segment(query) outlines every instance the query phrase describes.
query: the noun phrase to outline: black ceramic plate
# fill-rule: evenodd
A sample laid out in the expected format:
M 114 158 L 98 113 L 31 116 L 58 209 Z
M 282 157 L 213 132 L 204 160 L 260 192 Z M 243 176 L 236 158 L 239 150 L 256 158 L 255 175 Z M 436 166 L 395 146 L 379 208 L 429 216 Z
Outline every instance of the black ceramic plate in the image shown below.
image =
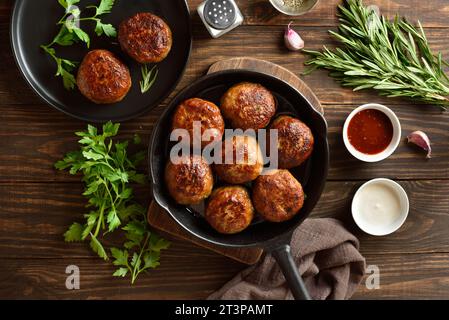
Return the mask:
M 228 70 L 211 74 L 201 78 L 184 89 L 171 101 L 154 128 L 148 158 L 154 197 L 158 204 L 165 208 L 178 223 L 195 236 L 215 244 L 230 246 L 247 246 L 260 245 L 264 242 L 271 241 L 284 234 L 291 231 L 303 221 L 311 212 L 321 195 L 326 180 L 329 162 L 329 154 L 327 136 L 327 124 L 322 115 L 315 110 L 303 95 L 287 83 L 272 76 L 248 70 Z M 307 197 L 302 209 L 294 218 L 286 222 L 280 223 L 263 222 L 255 220 L 250 227 L 237 234 L 231 235 L 223 235 L 213 230 L 201 215 L 201 209 L 187 207 L 177 204 L 170 196 L 165 186 L 164 177 L 164 169 L 169 157 L 169 153 L 173 144 L 169 140 L 171 129 L 171 120 L 175 109 L 183 100 L 194 97 L 202 98 L 213 102 L 219 105 L 220 99 L 229 87 L 243 81 L 260 83 L 270 90 L 277 99 L 278 105 L 277 116 L 284 114 L 292 115 L 304 121 L 311 129 L 315 138 L 314 149 L 311 158 L 299 167 L 289 170 L 301 183 Z
M 97 37 L 94 32 L 94 25 L 87 23 L 82 25 L 91 37 L 91 49 L 108 49 L 117 55 L 130 69 L 133 81 L 133 85 L 127 96 L 119 103 L 107 105 L 97 105 L 84 98 L 78 90 L 69 91 L 64 88 L 61 79 L 54 76 L 56 69 L 54 62 L 40 49 L 40 45 L 49 43 L 58 31 L 56 23 L 64 13 L 64 9 L 58 4 L 58 0 L 16 0 L 11 22 L 11 40 L 16 61 L 26 80 L 38 95 L 42 97 L 45 101 L 59 110 L 79 119 L 92 122 L 117 121 L 124 121 L 138 116 L 156 106 L 172 91 L 182 76 L 189 57 L 191 46 L 191 34 L 189 12 L 185 0 L 160 0 L 156 1 L 142 0 L 117 0 L 111 13 L 103 16 L 104 21 L 113 24 L 117 29 L 120 22 L 138 12 L 151 12 L 163 18 L 171 28 L 173 35 L 173 46 L 171 52 L 165 60 L 158 64 L 159 74 L 157 80 L 148 93 L 142 94 L 139 87 L 140 75 L 140 65 L 123 53 L 115 38 Z M 58 56 L 63 57 L 80 62 L 89 50 L 84 44 L 79 43 L 68 47 L 56 47 Z M 81 0 L 78 5 L 81 9 L 93 4 L 97 6 L 101 0 Z

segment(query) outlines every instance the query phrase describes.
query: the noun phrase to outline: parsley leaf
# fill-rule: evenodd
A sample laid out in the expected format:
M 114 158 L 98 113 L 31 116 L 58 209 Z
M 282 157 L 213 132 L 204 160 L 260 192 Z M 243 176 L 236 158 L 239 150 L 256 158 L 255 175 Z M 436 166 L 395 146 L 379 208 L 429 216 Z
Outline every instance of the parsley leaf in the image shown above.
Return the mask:
M 155 268 L 159 266 L 160 265 L 159 258 L 160 260 L 160 256 L 159 252 L 155 251 L 150 251 L 152 252 L 147 252 L 144 256 L 144 267 L 147 268 Z
M 126 268 L 120 267 L 120 268 L 116 270 L 113 274 L 113 276 L 121 277 L 125 277 L 127 275 L 128 271 L 128 269 Z
M 120 127 L 120 124 L 118 123 L 114 124 L 110 121 L 103 125 L 103 136 L 106 137 L 112 137 L 117 135 Z M 91 126 L 87 128 L 89 129 L 88 130 L 91 135 L 96 135 L 97 133 L 97 131 L 96 127 L 92 126 Z
M 159 252 L 164 249 L 168 249 L 170 245 L 170 242 L 166 240 L 155 234 L 152 234 L 152 236 L 150 240 L 150 244 L 153 251 Z
M 90 246 L 94 252 L 96 252 L 99 256 L 105 260 L 108 260 L 108 257 L 106 252 L 103 246 L 98 240 L 96 237 L 91 234 L 90 233 L 91 237 Z
M 90 38 L 88 34 L 80 28 L 79 27 L 75 25 L 75 21 L 71 22 L 67 21 L 66 26 L 66 27 L 70 33 L 74 33 L 78 39 L 82 41 L 83 43 L 84 41 L 89 49 L 90 46 Z
M 116 29 L 115 28 L 112 24 L 105 24 L 103 23 L 99 20 L 97 20 L 96 24 L 95 31 L 98 36 L 100 36 L 104 34 L 109 37 L 116 37 L 117 33 Z
M 141 144 L 142 140 L 140 136 L 141 135 L 135 134 L 134 133 L 133 142 L 133 143 L 137 145 Z
M 65 9 L 69 9 L 72 6 L 78 3 L 79 3 L 80 0 L 58 0 L 59 4 L 65 8 Z
M 83 227 L 81 224 L 77 223 L 73 223 L 70 227 L 64 234 L 65 241 L 67 242 L 82 241 L 82 237 Z
M 75 87 L 76 81 L 74 76 L 72 72 L 76 66 L 76 62 L 60 58 L 57 57 L 54 49 L 50 47 L 46 46 L 41 46 L 47 53 L 49 55 L 53 58 L 57 65 L 57 71 L 55 75 L 62 77 L 63 81 L 64 87 L 69 90 L 73 89 Z
M 107 221 L 109 225 L 108 231 L 111 232 L 118 228 L 120 226 L 121 222 L 118 216 L 115 208 L 112 208 L 110 212 L 108 213 L 107 217 Z
M 111 24 L 103 23 L 99 17 L 98 19 L 99 16 L 110 13 L 115 1 L 113 0 L 101 0 L 100 4 L 97 6 L 91 6 L 87 8 L 95 8 L 96 10 L 95 16 L 91 19 L 97 22 L 96 23 L 95 31 L 98 36 L 100 36 L 104 34 L 109 37 L 116 37 L 117 33 L 115 27 Z
M 112 249 L 111 247 L 111 253 L 115 260 L 113 263 L 114 265 L 119 266 L 127 266 L 128 264 L 128 257 L 129 255 L 127 250 L 122 250 L 113 247 Z
M 70 32 L 68 28 L 64 25 L 60 30 L 56 37 L 55 37 L 53 41 L 57 44 L 63 46 L 69 46 L 73 44 L 76 40 L 76 39 L 75 35 L 71 32 Z
M 96 7 L 96 16 L 99 16 L 108 13 L 110 13 L 115 1 L 116 0 L 101 0 L 101 1 L 98 7 Z

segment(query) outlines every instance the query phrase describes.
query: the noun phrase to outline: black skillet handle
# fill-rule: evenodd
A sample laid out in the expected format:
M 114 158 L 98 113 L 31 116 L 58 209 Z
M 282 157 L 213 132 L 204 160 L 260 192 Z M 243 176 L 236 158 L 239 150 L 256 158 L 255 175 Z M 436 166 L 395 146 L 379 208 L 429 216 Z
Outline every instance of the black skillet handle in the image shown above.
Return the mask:
M 290 245 L 285 244 L 280 246 L 279 246 L 272 249 L 271 253 L 279 265 L 289 286 L 294 298 L 297 300 L 312 300 L 306 288 L 302 278 L 292 257 Z

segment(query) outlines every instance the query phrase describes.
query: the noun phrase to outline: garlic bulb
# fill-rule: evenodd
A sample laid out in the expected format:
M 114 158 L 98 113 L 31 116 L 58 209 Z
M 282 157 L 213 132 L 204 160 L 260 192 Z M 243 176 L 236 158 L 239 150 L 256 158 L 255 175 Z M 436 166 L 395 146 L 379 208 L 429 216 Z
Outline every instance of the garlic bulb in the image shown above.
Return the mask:
M 303 40 L 298 33 L 291 28 L 291 26 L 292 22 L 290 22 L 287 27 L 285 31 L 284 37 L 284 41 L 286 46 L 289 50 L 296 51 L 300 49 L 304 48 L 304 42 Z
M 427 158 L 431 158 L 431 151 L 430 140 L 428 137 L 424 132 L 420 131 L 415 131 L 411 133 L 407 136 L 407 138 L 409 143 L 413 143 L 418 146 L 427 151 L 426 159 Z

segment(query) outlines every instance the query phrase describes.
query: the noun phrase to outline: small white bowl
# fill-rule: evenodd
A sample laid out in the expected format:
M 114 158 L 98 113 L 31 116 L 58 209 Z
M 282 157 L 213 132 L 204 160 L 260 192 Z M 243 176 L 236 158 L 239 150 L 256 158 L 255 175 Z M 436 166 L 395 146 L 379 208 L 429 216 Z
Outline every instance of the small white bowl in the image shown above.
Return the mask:
M 280 12 L 287 15 L 292 16 L 299 16 L 309 12 L 310 11 L 317 5 L 319 0 L 304 0 L 303 4 L 301 5 L 299 9 L 296 10 L 292 8 L 285 5 L 284 6 L 283 0 L 269 0 L 273 7 Z
M 378 236 L 383 236 L 393 233 L 401 227 L 407 218 L 409 210 L 409 202 L 408 197 L 404 189 L 399 184 L 392 180 L 383 178 L 377 178 L 364 183 L 356 192 L 353 199 L 351 209 L 353 218 L 358 227 L 365 232 L 371 235 Z M 361 206 L 365 206 L 376 205 L 370 202 L 377 200 L 381 201 L 386 199 L 388 197 L 378 197 L 381 195 L 374 196 L 373 194 L 369 195 L 369 187 L 372 187 L 376 185 L 384 188 L 383 192 L 391 192 L 393 197 L 397 197 L 399 204 L 399 211 L 396 217 L 392 216 L 388 219 L 392 221 L 383 223 L 379 220 L 375 222 L 369 217 L 363 217 Z
M 380 104 L 373 103 L 369 103 L 358 107 L 351 112 L 347 118 L 344 124 L 343 131 L 343 137 L 344 143 L 348 151 L 356 158 L 362 161 L 367 162 L 377 162 L 385 159 L 391 155 L 395 151 L 398 146 L 401 139 L 401 127 L 400 122 L 398 118 L 392 110 L 385 106 Z M 367 109 L 373 109 L 378 110 L 384 113 L 390 120 L 393 126 L 393 135 L 392 139 L 390 143 L 385 150 L 379 153 L 375 154 L 366 154 L 359 151 L 350 143 L 348 136 L 348 127 L 350 122 L 355 115 L 359 112 Z

